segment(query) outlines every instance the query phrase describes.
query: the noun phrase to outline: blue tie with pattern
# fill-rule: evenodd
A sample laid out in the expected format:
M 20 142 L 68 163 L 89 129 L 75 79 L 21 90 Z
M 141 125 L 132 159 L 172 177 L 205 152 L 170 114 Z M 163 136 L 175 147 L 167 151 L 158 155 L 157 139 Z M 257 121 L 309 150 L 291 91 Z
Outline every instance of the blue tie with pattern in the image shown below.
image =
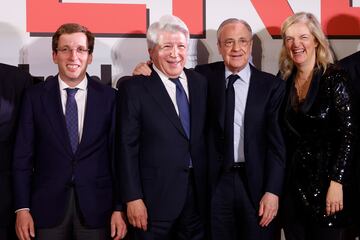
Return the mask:
M 175 83 L 176 87 L 176 101 L 178 108 L 179 113 L 179 117 L 186 135 L 189 140 L 190 138 L 190 116 L 189 103 L 187 98 L 186 93 L 179 79 L 180 78 L 169 78 L 171 81 Z M 189 161 L 189 166 L 191 169 L 192 165 L 191 157 L 189 155 L 190 160 Z
M 72 88 L 66 88 L 67 96 L 66 106 L 65 115 L 66 123 L 69 137 L 71 146 L 73 153 L 75 153 L 78 146 L 79 141 L 78 122 L 78 111 L 75 96 L 78 90 L 78 88 L 70 89 Z

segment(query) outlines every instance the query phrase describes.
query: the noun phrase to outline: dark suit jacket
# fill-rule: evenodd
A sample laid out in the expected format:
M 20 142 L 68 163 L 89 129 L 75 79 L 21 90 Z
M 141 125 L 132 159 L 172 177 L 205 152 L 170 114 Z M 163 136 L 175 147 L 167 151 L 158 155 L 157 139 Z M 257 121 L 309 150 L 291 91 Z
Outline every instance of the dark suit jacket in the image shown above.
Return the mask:
M 32 82 L 32 78 L 29 74 L 22 71 L 16 67 L 4 64 L 0 64 L 0 197 L 0 228 L 12 224 L 11 219 L 14 215 L 12 203 L 11 168 L 11 163 L 13 156 L 13 150 L 15 135 L 15 130 L 17 123 L 21 99 L 24 91 Z
M 102 227 L 109 223 L 110 218 L 113 208 L 113 187 L 111 162 L 114 127 L 115 105 L 115 91 L 109 87 L 95 81 L 88 76 L 88 89 L 82 138 L 75 155 L 72 153 L 61 102 L 58 78 L 56 76 L 46 81 L 38 84 L 28 90 L 25 94 L 20 116 L 19 127 L 16 141 L 13 167 L 14 173 L 15 208 L 30 208 L 36 227 L 52 227 L 58 225 L 63 219 L 69 196 L 71 185 L 75 188 L 81 212 L 87 225 L 91 227 Z
M 258 70 L 251 66 L 251 75 L 245 111 L 244 128 L 244 148 L 247 180 L 251 198 L 256 209 L 258 208 L 260 200 L 265 192 L 270 192 L 280 196 L 283 183 L 285 159 L 285 153 L 284 144 L 278 121 L 278 111 L 284 91 L 284 83 L 279 79 L 270 74 Z M 214 63 L 196 66 L 195 70 L 208 78 L 208 100 L 210 127 L 209 148 L 210 146 L 210 169 L 211 185 L 214 186 L 224 166 L 224 129 L 225 107 L 225 66 L 223 62 Z
M 120 188 L 123 202 L 127 202 L 138 199 L 143 199 L 148 211 L 148 215 L 151 220 L 173 220 L 178 217 L 183 207 L 187 193 L 189 170 L 189 152 L 192 160 L 196 187 L 196 194 L 201 213 L 204 213 L 206 197 L 206 175 L 207 167 L 205 146 L 204 141 L 207 85 L 205 79 L 195 72 L 184 69 L 188 81 L 190 104 L 191 126 L 191 136 L 189 141 L 187 138 L 173 104 L 158 74 L 154 70 L 150 77 L 140 76 L 135 76 L 128 80 L 121 83 L 119 90 L 119 126 L 116 139 L 120 141 L 117 145 L 119 149 Z
M 357 125 L 360 126 L 360 51 L 344 58 L 339 61 L 340 66 L 345 69 L 348 73 L 350 78 L 349 79 L 350 90 L 352 91 L 353 103 L 354 107 L 356 116 Z M 358 141 L 355 155 L 355 159 L 354 163 L 356 170 L 356 179 L 358 190 L 359 199 L 360 197 L 360 127 L 358 127 L 357 135 L 358 137 Z

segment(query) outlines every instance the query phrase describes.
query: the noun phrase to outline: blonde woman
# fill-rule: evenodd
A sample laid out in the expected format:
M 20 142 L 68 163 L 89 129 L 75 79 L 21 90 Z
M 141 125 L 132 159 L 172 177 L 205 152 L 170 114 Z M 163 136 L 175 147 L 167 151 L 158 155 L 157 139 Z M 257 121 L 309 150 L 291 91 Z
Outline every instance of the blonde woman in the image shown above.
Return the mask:
M 353 111 L 345 74 L 333 65 L 333 59 L 328 42 L 316 18 L 310 13 L 301 12 L 287 18 L 283 24 L 281 31 L 283 42 L 279 64 L 281 77 L 286 80 L 287 88 L 283 103 L 281 121 L 287 148 L 287 174 L 284 198 L 282 202 L 282 216 L 286 238 L 287 240 L 300 239 L 298 240 L 319 239 L 336 240 L 349 239 L 349 227 L 352 219 L 349 213 L 351 206 L 351 200 L 348 196 L 349 182 L 351 174 L 351 163 L 354 150 L 354 128 Z

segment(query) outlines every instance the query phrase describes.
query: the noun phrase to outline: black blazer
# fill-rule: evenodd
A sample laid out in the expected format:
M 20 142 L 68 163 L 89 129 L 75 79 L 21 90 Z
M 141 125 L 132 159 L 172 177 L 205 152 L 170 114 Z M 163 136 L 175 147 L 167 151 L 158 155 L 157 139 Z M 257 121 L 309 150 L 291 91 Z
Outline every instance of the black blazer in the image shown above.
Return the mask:
M 251 198 L 256 209 L 258 208 L 260 200 L 265 192 L 270 192 L 279 196 L 282 190 L 285 162 L 285 151 L 284 144 L 278 121 L 278 111 L 284 92 L 284 82 L 272 75 L 258 70 L 250 65 L 251 69 L 251 75 L 245 111 L 244 144 L 246 171 Z M 223 158 L 224 154 L 224 128 L 225 106 L 225 66 L 223 62 L 214 63 L 196 66 L 195 70 L 208 78 L 208 100 L 210 127 L 210 155 L 210 171 L 211 185 L 214 186 L 224 164 Z
M 347 214 L 351 211 L 351 189 L 349 185 L 352 181 L 352 160 L 354 152 L 355 134 L 355 124 L 353 116 L 353 110 L 347 84 L 347 80 L 344 72 L 337 69 L 333 66 L 329 66 L 324 75 L 320 69 L 314 71 L 313 78 L 305 102 L 300 105 L 298 112 L 294 111 L 291 105 L 291 98 L 295 94 L 294 81 L 295 72 L 287 80 L 287 89 L 282 109 L 282 125 L 287 147 L 287 185 L 286 192 L 294 194 L 304 214 L 310 214 L 311 218 L 326 226 L 340 226 L 348 222 Z M 324 217 L 326 205 L 326 194 L 331 180 L 343 184 L 344 196 L 344 210 L 329 217 Z
M 114 209 L 113 180 L 112 169 L 113 141 L 115 126 L 115 90 L 110 87 L 100 83 L 88 76 L 87 96 L 82 137 L 76 152 L 72 152 L 66 126 L 65 118 L 62 109 L 58 78 L 55 76 L 28 89 L 25 94 L 20 115 L 19 126 L 16 139 L 13 168 L 14 174 L 15 209 L 29 207 L 36 227 L 52 227 L 58 225 L 63 219 L 68 202 L 71 186 L 75 188 L 79 206 L 86 225 L 90 227 L 103 227 L 109 222 L 111 214 Z
M 17 123 L 21 99 L 24 91 L 32 82 L 32 77 L 27 73 L 22 71 L 16 67 L 4 64 L 0 64 L 0 197 L 0 228 L 14 223 L 10 220 L 14 213 L 12 203 L 11 168 L 11 164 L 13 153 L 13 149 L 15 134 L 15 130 Z
M 200 213 L 205 215 L 207 181 L 206 177 L 207 167 L 205 145 L 205 127 L 207 84 L 205 79 L 196 72 L 184 69 L 188 82 L 190 106 L 191 129 L 190 141 L 186 136 L 172 102 L 158 74 L 154 70 L 150 77 L 142 76 L 134 76 L 120 84 L 119 93 L 118 125 L 117 136 L 119 153 L 118 157 L 120 186 L 123 203 L 142 198 L 147 208 L 149 218 L 153 220 L 173 220 L 178 217 L 183 207 L 187 193 L 189 170 L 189 152 L 192 160 L 196 187 L 196 194 Z

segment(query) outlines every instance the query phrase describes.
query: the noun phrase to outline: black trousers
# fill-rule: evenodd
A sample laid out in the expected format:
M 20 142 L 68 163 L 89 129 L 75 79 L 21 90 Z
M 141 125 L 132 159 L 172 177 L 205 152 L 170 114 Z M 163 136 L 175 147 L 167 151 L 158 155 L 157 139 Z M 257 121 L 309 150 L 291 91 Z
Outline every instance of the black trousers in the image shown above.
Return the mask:
M 63 222 L 60 225 L 53 228 L 36 228 L 36 239 L 41 240 L 96 240 L 102 240 L 111 239 L 110 234 L 110 226 L 105 228 L 100 228 L 94 229 L 86 227 L 82 222 L 81 216 L 77 202 L 75 192 L 73 188 L 72 188 L 69 199 L 69 203 L 65 215 Z
M 200 217 L 198 205 L 196 199 L 195 184 L 193 172 L 194 171 L 190 170 L 189 177 L 188 186 L 188 190 L 185 204 L 178 218 L 174 220 L 170 221 L 159 221 L 151 220 L 151 216 L 149 216 L 148 221 L 148 231 L 143 231 L 139 229 L 133 229 L 134 239 L 139 240 L 205 240 L 205 231 L 203 219 Z
M 245 175 L 245 167 L 240 167 L 227 170 L 222 173 L 214 192 L 211 207 L 211 218 L 212 240 L 260 240 L 272 240 L 276 239 L 275 223 L 271 223 L 266 227 L 262 227 L 259 225 L 260 219 L 258 215 L 258 207 L 255 207 L 250 198 L 249 194 L 247 181 Z

